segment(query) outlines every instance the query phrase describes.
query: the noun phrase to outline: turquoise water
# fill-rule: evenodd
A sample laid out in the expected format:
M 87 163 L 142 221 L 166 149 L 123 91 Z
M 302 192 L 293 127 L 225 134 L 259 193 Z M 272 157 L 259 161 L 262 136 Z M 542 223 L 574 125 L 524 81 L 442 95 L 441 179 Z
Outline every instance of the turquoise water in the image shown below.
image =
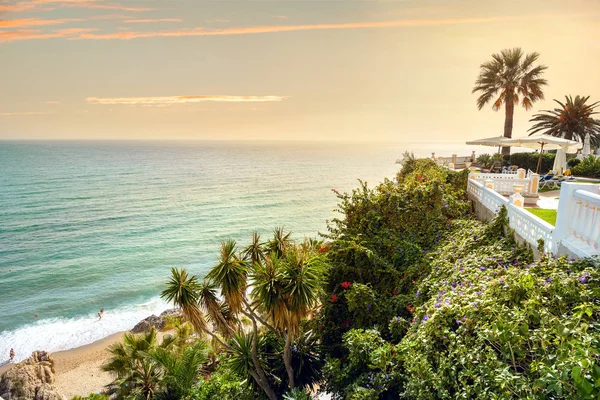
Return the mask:
M 405 150 L 399 147 L 331 144 L 194 142 L 0 142 L 0 364 L 13 346 L 20 360 L 36 349 L 55 351 L 79 346 L 131 327 L 142 318 L 169 308 L 158 297 L 171 268 L 184 266 L 201 277 L 217 260 L 220 240 L 232 237 L 244 244 L 254 229 L 266 237 L 275 226 L 282 225 L 298 239 L 326 231 L 326 219 L 332 218 L 337 200 L 330 189 L 347 190 L 357 186 L 357 177 L 375 183 L 395 174 L 395 161 Z M 100 308 L 105 308 L 105 317 L 99 322 L 96 315 Z

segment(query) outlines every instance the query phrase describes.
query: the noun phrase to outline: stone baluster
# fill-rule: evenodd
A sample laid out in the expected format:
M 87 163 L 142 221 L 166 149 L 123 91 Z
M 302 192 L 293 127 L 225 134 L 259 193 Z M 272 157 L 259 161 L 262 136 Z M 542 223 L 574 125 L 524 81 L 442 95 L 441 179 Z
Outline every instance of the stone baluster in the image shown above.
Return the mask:
M 525 179 L 526 177 L 526 170 L 521 168 L 520 167 L 517 171 L 517 178 L 520 179 Z
M 583 204 L 582 200 L 578 199 L 577 199 L 575 203 L 575 209 L 573 213 L 574 217 L 571 221 L 571 234 L 577 238 L 581 238 L 580 233 L 581 217 L 582 219 L 583 213 Z
M 539 185 L 539 174 L 533 173 L 530 178 L 529 191 L 530 194 L 536 194 L 538 193 Z

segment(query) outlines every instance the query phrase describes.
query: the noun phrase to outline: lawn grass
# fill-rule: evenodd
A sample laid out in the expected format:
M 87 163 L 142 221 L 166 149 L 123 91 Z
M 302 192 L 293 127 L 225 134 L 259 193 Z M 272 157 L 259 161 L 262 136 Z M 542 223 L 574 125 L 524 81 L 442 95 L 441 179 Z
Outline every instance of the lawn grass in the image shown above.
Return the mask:
M 529 208 L 526 208 L 528 211 L 545 221 L 554 226 L 556 225 L 557 211 L 558 210 L 552 209 Z

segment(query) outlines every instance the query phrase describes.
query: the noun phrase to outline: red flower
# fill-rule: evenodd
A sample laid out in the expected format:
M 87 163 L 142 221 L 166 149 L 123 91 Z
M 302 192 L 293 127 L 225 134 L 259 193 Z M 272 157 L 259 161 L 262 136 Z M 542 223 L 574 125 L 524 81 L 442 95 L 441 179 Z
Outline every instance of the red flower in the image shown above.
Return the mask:
M 319 253 L 326 252 L 329 250 L 329 246 L 322 246 L 324 247 L 320 247 L 318 250 Z
M 352 283 L 347 281 L 341 283 L 341 287 L 344 289 L 347 289 L 351 287 Z
M 408 304 L 407 309 L 409 312 L 410 313 L 412 314 L 414 309 L 414 307 L 410 305 L 409 306 Z
M 335 303 L 336 302 L 338 298 L 337 294 L 333 294 L 330 299 L 331 304 L 332 303 Z
M 417 175 L 417 179 L 420 183 L 422 180 L 422 175 L 420 174 Z
M 340 194 L 338 190 L 332 188 L 331 190 L 337 195 L 339 195 Z
M 351 320 L 348 319 L 348 320 L 343 321 L 340 325 L 340 327 L 344 328 L 351 324 Z
M 394 290 L 393 292 L 393 296 L 397 296 L 399 294 L 397 290 Z

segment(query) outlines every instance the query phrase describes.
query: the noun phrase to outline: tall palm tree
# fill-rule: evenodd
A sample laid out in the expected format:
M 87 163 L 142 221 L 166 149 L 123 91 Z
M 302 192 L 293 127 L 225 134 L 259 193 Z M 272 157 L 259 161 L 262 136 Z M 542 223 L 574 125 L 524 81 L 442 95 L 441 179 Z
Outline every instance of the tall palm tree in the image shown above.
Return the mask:
M 533 66 L 540 56 L 536 52 L 525 55 L 520 47 L 511 49 L 505 49 L 498 53 L 492 55 L 492 60 L 481 64 L 480 73 L 473 88 L 472 93 L 480 92 L 480 95 L 477 100 L 477 106 L 480 111 L 488 102 L 493 102 L 493 110 L 498 111 L 504 103 L 505 112 L 504 137 L 512 138 L 514 107 L 519 103 L 527 110 L 531 109 L 534 102 L 544 99 L 543 86 L 547 85 L 547 81 L 541 77 L 547 67 L 543 65 Z M 502 154 L 510 154 L 510 147 L 503 147 Z
M 531 135 L 540 132 L 557 137 L 563 137 L 570 140 L 584 141 L 587 134 L 589 134 L 591 143 L 596 146 L 600 143 L 600 120 L 593 118 L 592 116 L 599 113 L 594 110 L 600 103 L 596 102 L 591 104 L 586 104 L 589 96 L 584 97 L 577 95 L 574 100 L 570 95 L 565 97 L 566 101 L 564 103 L 554 99 L 554 101 L 560 105 L 560 108 L 556 108 L 552 110 L 542 110 L 540 114 L 536 114 L 529 120 L 535 124 L 529 129 Z

